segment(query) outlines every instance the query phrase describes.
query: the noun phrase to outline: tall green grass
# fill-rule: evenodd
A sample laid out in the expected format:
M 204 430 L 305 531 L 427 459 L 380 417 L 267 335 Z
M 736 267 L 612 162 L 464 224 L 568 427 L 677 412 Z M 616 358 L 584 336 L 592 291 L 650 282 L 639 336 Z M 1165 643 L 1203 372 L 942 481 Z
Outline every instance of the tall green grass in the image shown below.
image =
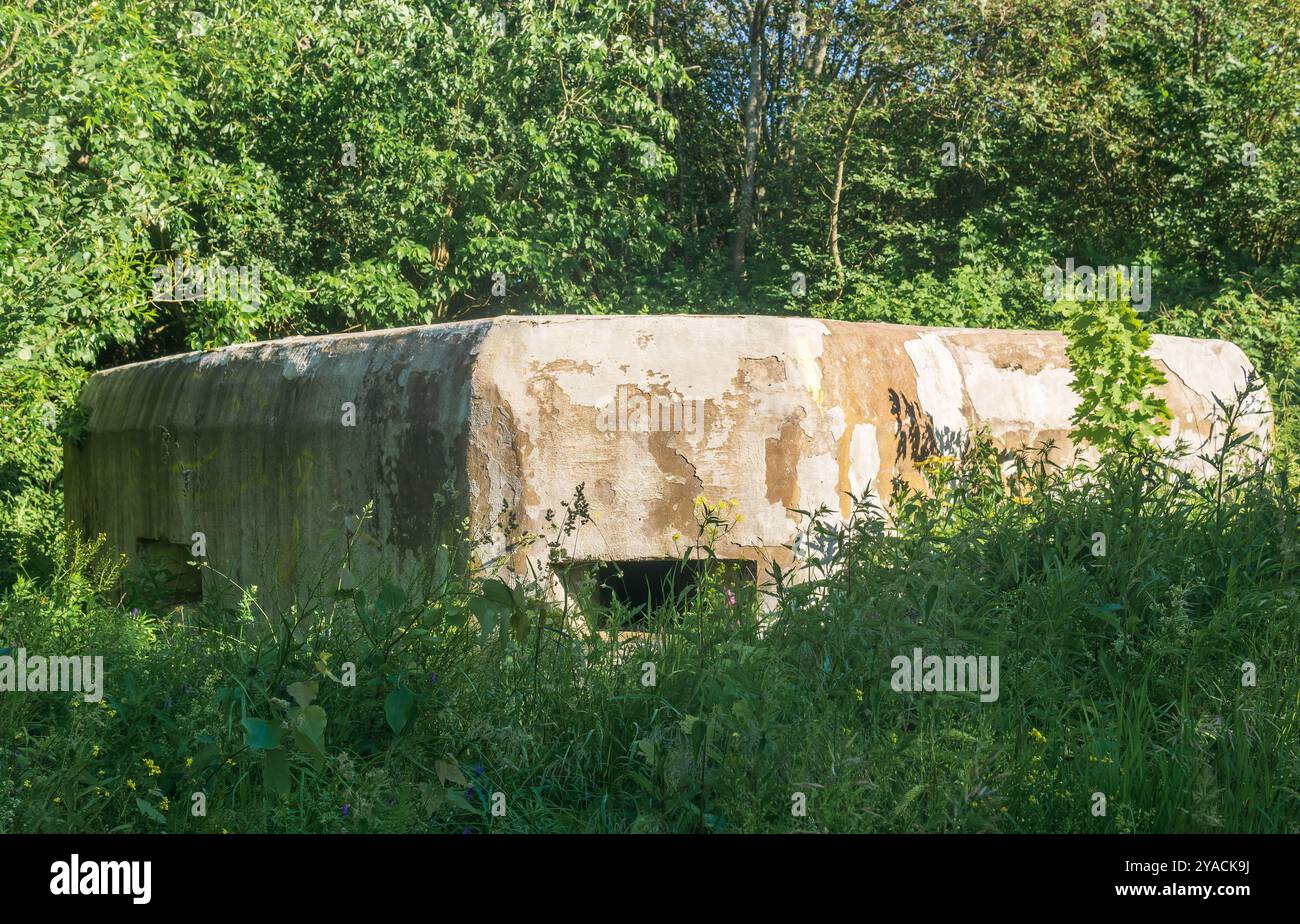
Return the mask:
M 858 832 L 877 831 L 1123 832 L 1300 830 L 1300 510 L 1289 464 L 1249 462 L 1243 445 L 1215 463 L 1224 478 L 1188 479 L 1154 454 L 1111 454 L 1090 471 L 1057 471 L 1042 454 L 1019 455 L 1008 478 L 994 449 L 979 440 L 962 461 L 931 460 L 926 491 L 899 489 L 889 523 L 865 501 L 845 528 L 809 513 L 833 539 L 802 584 L 784 579 L 763 608 L 738 595 L 721 568 L 650 617 L 646 634 L 601 631 L 613 616 L 510 592 L 441 554 L 422 583 L 400 587 L 374 576 L 355 592 L 327 593 L 286 613 L 148 608 L 120 596 L 115 570 L 74 540 L 58 542 L 59 576 L 50 584 L 23 580 L 0 601 L 0 645 L 40 653 L 103 653 L 109 678 L 104 704 L 77 704 L 72 694 L 0 694 L 0 831 Z M 970 693 L 895 693 L 890 660 L 919 646 L 927 653 L 999 656 L 1000 698 L 986 704 Z M 737 511 L 704 503 L 691 555 L 703 557 Z M 550 541 L 555 562 L 586 521 L 586 506 L 569 510 Z M 345 662 L 356 666 L 356 687 L 338 684 Z M 206 815 L 191 814 L 193 792 L 205 794 Z M 1255 685 L 1243 685 L 1243 663 L 1255 665 Z M 1105 533 L 1105 556 L 1093 555 L 1095 533 Z

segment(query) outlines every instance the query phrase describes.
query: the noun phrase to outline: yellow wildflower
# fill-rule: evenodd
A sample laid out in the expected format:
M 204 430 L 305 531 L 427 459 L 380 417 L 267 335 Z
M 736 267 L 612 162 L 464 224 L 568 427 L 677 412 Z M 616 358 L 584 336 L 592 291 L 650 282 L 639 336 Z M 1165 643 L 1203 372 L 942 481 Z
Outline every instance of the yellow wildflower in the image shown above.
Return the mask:
M 946 465 L 952 465 L 958 463 L 958 458 L 951 456 L 931 456 L 924 460 L 920 463 L 922 467 L 931 468 L 937 468 Z
M 127 779 L 126 783 L 129 789 L 135 792 L 137 785 L 134 779 Z

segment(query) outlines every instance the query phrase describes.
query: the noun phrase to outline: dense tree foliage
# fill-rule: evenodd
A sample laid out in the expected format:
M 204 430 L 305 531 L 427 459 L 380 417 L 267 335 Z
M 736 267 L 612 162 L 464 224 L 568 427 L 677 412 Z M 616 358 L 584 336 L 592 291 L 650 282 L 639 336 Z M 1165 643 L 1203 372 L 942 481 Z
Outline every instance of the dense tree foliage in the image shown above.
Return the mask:
M 1233 337 L 1263 365 L 1281 402 L 1291 400 L 1300 327 L 1300 158 L 1300 10 L 1292 0 L 577 0 L 308 2 L 304 0 L 15 0 L 0 11 L 0 579 L 18 568 L 25 537 L 45 535 L 58 518 L 59 432 L 75 425 L 75 389 L 93 367 L 250 339 L 453 319 L 500 311 L 790 311 L 830 317 L 989 326 L 1060 326 L 1065 315 L 1043 293 L 1043 268 L 1064 263 L 1152 266 L 1155 292 L 1146 320 L 1158 331 Z M 233 285 L 190 298 L 157 285 L 160 271 L 177 267 L 254 269 L 255 296 Z

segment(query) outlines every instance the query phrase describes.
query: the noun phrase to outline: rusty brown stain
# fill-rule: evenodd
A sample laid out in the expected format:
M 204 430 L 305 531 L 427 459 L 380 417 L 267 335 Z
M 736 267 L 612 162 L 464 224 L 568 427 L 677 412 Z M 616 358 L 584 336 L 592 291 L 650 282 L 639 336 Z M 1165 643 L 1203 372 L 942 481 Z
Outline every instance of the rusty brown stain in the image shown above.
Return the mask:
M 947 346 L 986 355 L 996 369 L 1019 370 L 1030 376 L 1035 376 L 1045 371 L 1069 367 L 1065 352 L 1065 335 L 1043 332 L 1033 332 L 1038 335 L 1028 344 L 1024 331 L 980 330 L 944 332 L 943 339 Z M 965 369 L 966 363 L 959 351 L 955 358 L 959 369 Z
M 766 497 L 769 502 L 780 503 L 787 509 L 797 508 L 800 495 L 798 480 L 798 463 L 808 439 L 801 426 L 804 413 L 800 408 L 798 413 L 789 417 L 782 423 L 778 437 L 765 439 L 765 469 Z
M 647 519 L 652 533 L 686 529 L 695 522 L 694 498 L 703 493 L 707 495 L 707 488 L 698 476 L 695 468 L 676 446 L 678 434 L 667 432 L 649 433 L 649 449 L 657 467 L 666 476 L 661 496 L 650 501 L 647 510 Z
M 914 409 L 919 409 L 914 367 L 903 345 L 915 336 L 916 328 L 901 327 L 867 332 L 850 322 L 826 322 L 833 335 L 824 339 L 824 350 L 819 362 L 824 392 L 835 396 L 833 405 L 838 405 L 843 413 L 845 429 L 836 446 L 840 515 L 846 518 L 852 514 L 850 470 L 852 437 L 856 426 L 869 423 L 875 427 L 880 463 L 872 486 L 882 505 L 889 506 L 895 477 L 919 483 L 919 474 L 915 471 L 914 454 L 896 451 L 900 438 L 910 447 L 913 438 L 907 420 L 899 417 L 896 406 L 900 388 Z
M 543 373 L 554 373 L 567 372 L 587 374 L 594 374 L 595 368 L 591 362 L 585 360 L 580 362 L 569 359 L 555 359 L 539 367 L 538 372 Z

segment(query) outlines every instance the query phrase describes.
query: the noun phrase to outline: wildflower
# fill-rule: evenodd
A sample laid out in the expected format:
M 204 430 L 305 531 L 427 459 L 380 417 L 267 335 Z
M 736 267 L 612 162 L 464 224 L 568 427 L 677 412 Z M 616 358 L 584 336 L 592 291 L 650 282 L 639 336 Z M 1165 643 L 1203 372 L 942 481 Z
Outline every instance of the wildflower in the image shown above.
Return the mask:
M 737 513 L 734 518 L 734 522 L 738 524 L 744 520 L 744 514 Z
M 466 799 L 472 799 L 476 797 L 476 790 L 473 786 L 465 790 L 465 795 Z
M 1011 497 L 1012 502 L 1022 506 L 1031 505 L 1033 502 L 1031 498 L 1018 496 Z
M 150 776 L 156 776 L 161 775 L 162 771 L 160 767 L 150 758 L 145 758 L 142 762 L 147 769 Z
M 32 785 L 30 779 L 25 779 L 22 784 L 24 789 L 31 789 Z
M 102 752 L 101 747 L 97 744 L 92 745 L 91 757 L 95 758 L 99 757 Z
M 922 467 L 933 468 L 937 468 L 946 465 L 955 465 L 959 460 L 953 456 L 931 456 L 924 460 L 920 463 Z
M 476 764 L 473 771 L 476 776 L 482 776 L 484 772 L 484 767 L 480 764 Z
M 430 672 L 430 684 L 432 685 L 436 684 L 437 680 L 437 672 Z
M 676 542 L 681 539 L 681 534 L 677 532 L 672 533 L 671 541 Z
M 348 818 L 350 815 L 350 804 L 344 804 L 340 810 L 340 814 L 342 818 Z
M 113 709 L 109 709 L 107 713 L 108 717 L 112 718 L 117 716 L 117 711 Z
M 730 588 L 725 588 L 724 591 L 728 601 L 728 605 L 734 606 L 736 603 L 736 599 L 733 592 Z
M 52 802 L 56 804 L 61 804 L 62 800 L 60 796 L 53 796 Z
M 160 810 L 165 812 L 169 810 L 170 806 L 170 801 L 168 797 L 164 796 L 158 806 Z
M 185 766 L 188 767 L 192 766 L 193 761 L 193 757 L 185 757 Z
M 1047 744 L 1047 738 L 1035 727 L 1031 727 L 1030 734 L 1031 738 L 1038 743 L 1043 744 Z
M 134 779 L 127 779 L 126 783 L 129 789 L 135 792 L 137 785 Z

